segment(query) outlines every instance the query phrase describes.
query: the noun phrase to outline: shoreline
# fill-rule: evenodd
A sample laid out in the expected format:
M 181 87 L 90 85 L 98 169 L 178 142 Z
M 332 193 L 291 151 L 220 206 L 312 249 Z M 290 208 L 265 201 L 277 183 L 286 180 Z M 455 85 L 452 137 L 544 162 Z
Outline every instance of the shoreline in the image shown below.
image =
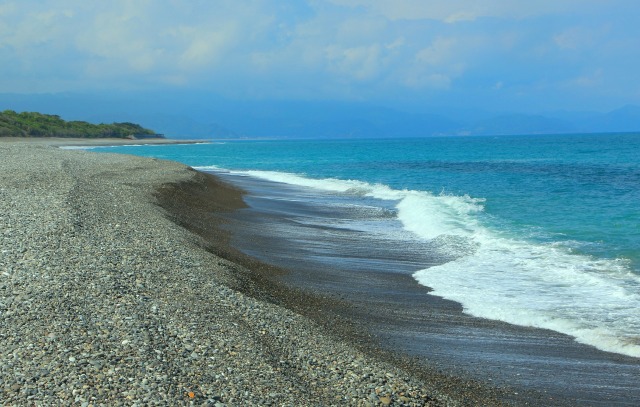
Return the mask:
M 312 320 L 340 341 L 346 341 L 370 357 L 398 367 L 428 384 L 436 393 L 445 394 L 462 405 L 508 405 L 515 401 L 507 394 L 511 390 L 489 386 L 471 378 L 444 373 L 438 368 L 429 367 L 406 354 L 381 347 L 378 337 L 372 336 L 363 322 L 372 317 L 354 308 L 352 302 L 340 300 L 329 293 L 319 294 L 286 281 L 293 271 L 266 263 L 242 252 L 230 243 L 230 232 L 226 226 L 230 220 L 223 215 L 247 206 L 241 199 L 245 192 L 211 174 L 200 173 L 198 182 L 164 186 L 158 195 L 160 206 L 167 210 L 172 220 L 204 239 L 210 252 L 249 270 L 250 283 L 237 287 L 240 291 L 261 301 L 267 301 L 291 310 Z M 218 188 L 222 188 L 236 196 L 231 199 L 225 199 L 222 204 L 214 192 Z M 538 399 L 543 395 L 530 393 L 530 397 Z
M 56 147 L 100 147 L 115 146 L 138 145 L 160 145 L 183 144 L 194 144 L 209 143 L 213 140 L 204 139 L 198 140 L 185 140 L 161 138 L 153 139 L 141 139 L 103 138 L 70 138 L 48 137 L 0 137 L 0 145 L 3 143 L 25 143 L 35 145 L 40 145 Z
M 7 198 L 16 190 L 23 205 L 12 214 L 32 224 L 41 217 L 54 216 L 92 247 L 65 255 L 55 267 L 46 256 L 35 263 L 51 268 L 66 267 L 63 279 L 96 295 L 94 282 L 77 280 L 90 274 L 72 265 L 79 261 L 92 270 L 97 263 L 109 282 L 115 268 L 126 272 L 132 258 L 149 262 L 159 269 L 151 273 L 127 272 L 115 286 L 122 288 L 134 281 L 163 278 L 155 293 L 144 284 L 126 289 L 124 297 L 132 295 L 153 305 L 138 311 L 133 319 L 136 336 L 156 335 L 142 319 L 155 316 L 158 301 L 173 308 L 175 316 L 163 315 L 160 331 L 185 329 L 175 319 L 196 320 L 190 329 L 219 332 L 224 336 L 226 354 L 214 348 L 207 367 L 186 368 L 161 397 L 175 405 L 193 400 L 204 405 L 280 404 L 285 405 L 387 405 L 483 405 L 633 405 L 640 395 L 633 379 L 640 367 L 636 361 L 574 345 L 571 337 L 469 317 L 462 318 L 459 304 L 433 297 L 423 302 L 426 289 L 409 276 L 398 274 L 391 280 L 369 274 L 351 282 L 336 270 L 327 274 L 347 285 L 345 291 L 326 290 L 315 282 L 312 269 L 270 265 L 269 258 L 252 249 L 245 255 L 237 241 L 253 241 L 267 251 L 281 249 L 292 255 L 297 249 L 281 235 L 265 240 L 257 217 L 248 216 L 255 204 L 252 187 L 222 174 L 199 172 L 175 162 L 126 155 L 64 150 L 24 142 L 0 144 L 0 154 L 11 159 L 0 164 L 0 204 L 17 205 Z M 19 291 L 7 284 L 22 269 L 39 257 L 23 243 L 16 249 L 2 232 L 12 216 L 11 210 L 0 216 L 0 316 L 15 313 L 16 303 L 37 304 L 36 308 L 48 307 L 52 297 L 67 291 L 45 290 L 48 297 L 33 294 L 39 288 L 22 279 Z M 40 375 L 31 373 L 0 384 L 0 400 L 17 400 L 25 385 L 24 376 L 39 384 L 25 389 L 27 401 L 40 400 Z M 16 355 L 25 360 L 40 358 L 27 348 L 42 346 L 35 339 L 18 347 L 11 340 L 5 354 L 6 332 L 0 329 L 0 368 L 12 368 Z M 545 382 L 557 388 L 564 382 L 553 368 L 571 364 L 574 371 L 591 370 L 573 377 L 572 390 L 546 394 Z M 93 235 L 126 238 L 136 242 L 135 247 L 109 249 L 116 253 L 102 257 L 102 241 Z M 130 375 L 135 384 L 123 387 L 130 400 L 159 400 L 150 395 L 140 398 L 140 382 L 154 379 L 147 373 Z M 194 362 L 174 352 L 178 347 L 164 336 L 158 341 L 175 353 L 160 359 L 175 370 L 178 365 Z M 26 241 L 44 242 L 61 247 L 68 230 L 60 236 L 43 236 L 40 226 L 25 237 Z M 117 341 L 106 347 L 116 356 L 97 365 L 122 369 L 123 358 Z M 529 370 L 543 381 L 533 391 L 523 376 L 514 387 L 515 369 Z M 518 347 L 521 355 L 541 358 L 532 365 L 503 364 Z M 272 368 L 264 388 L 254 386 L 244 378 L 261 379 L 255 376 L 256 366 Z M 67 333 L 43 332 L 65 340 L 69 331 L 86 329 L 86 318 L 80 312 L 81 324 L 70 324 L 65 312 Z M 219 386 L 226 378 L 218 368 L 222 363 L 241 376 L 232 386 Z M 483 350 L 483 331 L 495 331 L 505 341 Z M 209 386 L 200 384 L 200 393 L 182 384 L 192 375 L 209 378 Z M 427 308 L 427 323 L 414 330 L 416 311 L 409 308 Z M 425 349 L 412 348 L 416 335 L 436 338 Z M 124 295 L 111 293 L 94 299 L 112 304 Z M 246 233 L 236 236 L 238 219 L 251 226 Z M 65 381 L 75 373 L 71 366 L 58 368 Z M 197 335 L 204 347 L 211 349 L 212 337 Z M 118 212 L 119 218 L 105 225 L 97 221 Z M 226 337 L 240 337 L 243 353 Z M 103 399 L 93 395 L 93 400 L 125 400 L 118 394 Z M 478 361 L 463 357 L 469 352 L 483 355 Z M 40 323 L 40 317 L 27 313 L 21 317 Z M 80 348 L 62 348 L 64 358 Z M 91 229 L 83 233 L 86 220 L 96 224 Z M 408 308 L 401 298 L 417 300 Z M 14 266 L 7 262 L 6 252 L 16 260 Z M 49 323 L 60 323 L 60 316 L 54 315 Z M 50 199 L 60 192 L 65 199 Z M 88 362 L 76 354 L 70 358 Z M 57 179 L 64 180 L 62 191 Z M 123 228 L 129 221 L 137 224 Z M 124 258 L 121 263 L 108 260 Z M 202 292 L 214 288 L 214 294 Z
M 242 205 L 241 192 L 209 176 L 173 162 L 128 156 L 63 150 L 31 143 L 0 143 L 1 208 L 0 309 L 4 323 L 0 332 L 0 401 L 9 404 L 48 404 L 69 403 L 99 405 L 148 403 L 215 405 L 500 405 L 490 392 L 468 382 L 445 376 L 421 377 L 373 347 L 368 337 L 346 323 L 335 323 L 330 306 L 336 305 L 332 299 L 312 296 L 283 287 L 267 277 L 279 271 L 253 259 L 239 260 L 222 231 L 209 228 L 225 221 L 216 215 Z M 317 321 L 298 310 L 317 314 Z M 186 201 L 192 205 L 188 212 L 181 206 Z M 187 213 L 189 220 L 174 216 Z
M 329 248 L 321 236 L 330 236 L 331 244 L 340 246 L 338 231 L 320 226 L 327 209 L 310 205 L 302 207 L 296 201 L 296 190 L 283 196 L 283 190 L 271 195 L 270 190 L 279 188 L 278 184 L 212 172 L 231 184 L 246 188 L 249 207 L 225 216 L 231 221 L 223 226 L 234 233 L 233 245 L 263 261 L 284 267 L 291 272 L 275 277 L 285 285 L 311 293 L 322 293 L 322 297 L 336 302 L 331 313 L 346 319 L 371 335 L 377 346 L 406 360 L 407 355 L 413 357 L 412 372 L 435 372 L 482 383 L 492 387 L 501 400 L 517 404 L 552 405 L 633 405 L 640 397 L 634 378 L 640 373 L 639 359 L 607 352 L 579 343 L 572 337 L 549 330 L 520 326 L 474 317 L 464 313 L 460 304 L 428 294 L 429 289 L 419 284 L 412 276 L 415 264 L 402 265 L 404 260 L 382 246 L 375 246 L 373 236 L 347 237 L 343 244 L 352 245 L 349 241 L 361 240 L 365 245 L 346 250 L 345 267 L 339 266 L 339 250 L 329 255 L 331 266 L 295 254 L 307 253 L 311 247 Z M 299 225 L 296 213 L 321 219 L 308 229 Z M 356 267 L 350 254 L 355 250 L 355 257 L 370 256 L 375 259 Z M 312 246 L 306 246 L 306 236 L 317 236 Z M 333 213 L 330 220 L 340 219 L 340 214 Z M 287 207 L 287 199 L 292 199 L 291 207 Z M 297 235 L 303 243 L 297 244 Z

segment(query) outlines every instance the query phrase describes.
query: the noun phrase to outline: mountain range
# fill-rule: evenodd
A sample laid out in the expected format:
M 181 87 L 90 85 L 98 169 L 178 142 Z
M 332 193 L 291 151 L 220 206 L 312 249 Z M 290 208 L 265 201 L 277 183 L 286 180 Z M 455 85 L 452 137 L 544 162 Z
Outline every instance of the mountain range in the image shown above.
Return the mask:
M 399 109 L 359 102 L 313 101 L 278 101 L 270 100 L 248 101 L 231 100 L 205 93 L 177 92 L 171 94 L 157 93 L 92 95 L 68 93 L 60 94 L 0 94 L 0 110 L 31 111 L 58 115 L 67 120 L 81 120 L 95 123 L 136 122 L 172 138 L 212 138 L 223 139 L 256 138 L 350 138 L 506 135 L 621 132 L 640 132 L 640 106 L 630 105 L 607 112 L 559 111 L 538 113 L 504 112 L 491 112 L 478 109 L 424 109 L 419 112 L 410 112 Z

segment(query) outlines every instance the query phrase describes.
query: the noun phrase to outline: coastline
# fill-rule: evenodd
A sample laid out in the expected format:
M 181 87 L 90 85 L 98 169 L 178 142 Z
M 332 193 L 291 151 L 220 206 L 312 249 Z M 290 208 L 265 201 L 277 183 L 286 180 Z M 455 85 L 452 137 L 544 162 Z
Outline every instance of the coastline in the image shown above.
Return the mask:
M 106 138 L 71 138 L 49 137 L 0 137 L 0 143 L 26 143 L 34 145 L 40 145 L 56 147 L 95 147 L 114 146 L 137 145 L 159 145 L 182 144 L 195 144 L 212 142 L 211 140 L 203 139 L 190 140 L 188 139 L 183 140 L 162 138 L 152 139 L 138 139 Z
M 421 285 L 412 277 L 413 272 L 434 259 L 409 242 L 398 250 L 398 246 L 377 238 L 376 234 L 347 229 L 343 234 L 341 224 L 352 215 L 346 207 L 343 214 L 337 207 L 323 205 L 320 196 L 305 198 L 307 190 L 245 176 L 234 176 L 223 171 L 213 171 L 215 175 L 246 190 L 249 207 L 226 215 L 231 221 L 224 227 L 232 230 L 234 246 L 259 259 L 288 269 L 291 273 L 278 278 L 286 284 L 345 303 L 347 307 L 335 307 L 333 312 L 359 325 L 373 336 L 378 344 L 388 351 L 414 356 L 417 364 L 412 370 L 440 371 L 449 375 L 479 381 L 499 388 L 502 399 L 518 404 L 549 405 L 635 405 L 640 398 L 636 378 L 640 372 L 640 365 L 637 358 L 601 351 L 593 347 L 576 342 L 572 337 L 549 330 L 513 325 L 497 321 L 473 317 L 463 311 L 461 304 L 429 294 L 429 288 Z
M 475 380 L 445 373 L 439 368 L 430 367 L 403 353 L 385 349 L 380 346 L 379 338 L 369 332 L 365 323 L 371 322 L 373 312 L 386 312 L 390 304 L 383 301 L 368 314 L 354 308 L 352 303 L 333 296 L 331 292 L 308 290 L 309 286 L 292 284 L 286 279 L 294 274 L 291 270 L 272 265 L 244 253 L 232 244 L 228 226 L 230 222 L 226 215 L 247 206 L 244 202 L 237 199 L 245 193 L 213 175 L 202 173 L 196 177 L 197 182 L 166 185 L 158 192 L 159 204 L 169 213 L 172 220 L 193 233 L 203 238 L 208 251 L 248 270 L 247 281 L 235 288 L 258 300 L 273 303 L 308 318 L 337 340 L 345 341 L 374 360 L 380 361 L 389 366 L 395 366 L 403 370 L 403 374 L 423 382 L 423 388 L 444 396 L 446 405 L 491 405 L 529 404 L 515 401 L 509 393 L 510 389 L 493 387 Z M 232 193 L 223 201 L 216 192 L 219 188 Z M 544 395 L 529 393 L 531 400 L 539 399 Z M 438 405 L 443 401 L 432 400 L 433 405 Z M 565 405 L 560 402 L 554 404 Z M 405 405 L 401 403 L 392 405 Z
M 2 206 L 0 301 L 4 325 L 0 337 L 1 400 L 6 404 L 69 403 L 98 405 L 143 403 L 217 405 L 499 405 L 491 389 L 450 376 L 413 372 L 410 363 L 378 349 L 365 333 L 332 313 L 336 301 L 284 287 L 270 277 L 284 272 L 242 255 L 228 244 L 228 236 L 217 227 L 225 220 L 216 215 L 243 206 L 241 192 L 210 176 L 173 162 L 127 156 L 62 150 L 32 143 L 2 143 L 0 202 Z
M 249 207 L 229 214 L 230 222 L 224 226 L 232 231 L 234 246 L 264 261 L 287 268 L 291 272 L 280 278 L 285 284 L 311 292 L 319 292 L 350 307 L 334 307 L 335 313 L 356 323 L 376 338 L 377 343 L 389 351 L 414 356 L 418 365 L 412 370 L 433 372 L 434 368 L 450 375 L 479 381 L 500 388 L 501 398 L 519 405 L 636 405 L 640 397 L 636 379 L 640 373 L 640 360 L 634 357 L 602 351 L 576 341 L 573 337 L 549 330 L 513 325 L 493 320 L 473 317 L 463 312 L 461 304 L 429 294 L 429 288 L 421 285 L 412 277 L 414 271 L 434 260 L 409 243 L 396 251 L 397 246 L 377 239 L 375 233 L 358 232 L 353 228 L 342 234 L 343 217 L 350 220 L 351 212 L 323 204 L 319 196 L 304 198 L 308 190 L 246 176 L 234 176 L 223 171 L 212 171 L 215 175 L 246 190 Z

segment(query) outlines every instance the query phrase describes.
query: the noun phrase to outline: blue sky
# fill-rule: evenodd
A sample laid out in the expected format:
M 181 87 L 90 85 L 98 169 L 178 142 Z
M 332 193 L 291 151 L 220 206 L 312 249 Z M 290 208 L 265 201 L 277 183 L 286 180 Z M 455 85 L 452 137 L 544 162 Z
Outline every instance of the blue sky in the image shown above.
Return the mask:
M 202 91 L 243 100 L 310 100 L 363 101 L 415 109 L 442 106 L 446 107 L 537 112 L 557 110 L 610 110 L 629 104 L 640 104 L 640 3 L 636 0 L 330 0 L 218 0 L 120 0 L 100 1 L 72 0 L 2 0 L 0 4 L 0 93 L 86 92 Z

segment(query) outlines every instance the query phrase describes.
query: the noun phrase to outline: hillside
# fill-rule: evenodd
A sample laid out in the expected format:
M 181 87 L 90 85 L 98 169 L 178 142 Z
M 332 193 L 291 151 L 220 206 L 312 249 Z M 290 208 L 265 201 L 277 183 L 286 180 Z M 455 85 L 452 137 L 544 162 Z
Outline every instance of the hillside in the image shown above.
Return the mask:
M 82 121 L 66 121 L 55 115 L 48 115 L 35 112 L 24 112 L 20 113 L 10 110 L 0 111 L 0 137 L 53 137 L 76 138 L 112 138 L 163 137 L 160 135 L 156 135 L 154 131 L 144 128 L 137 124 L 131 123 L 93 124 Z

